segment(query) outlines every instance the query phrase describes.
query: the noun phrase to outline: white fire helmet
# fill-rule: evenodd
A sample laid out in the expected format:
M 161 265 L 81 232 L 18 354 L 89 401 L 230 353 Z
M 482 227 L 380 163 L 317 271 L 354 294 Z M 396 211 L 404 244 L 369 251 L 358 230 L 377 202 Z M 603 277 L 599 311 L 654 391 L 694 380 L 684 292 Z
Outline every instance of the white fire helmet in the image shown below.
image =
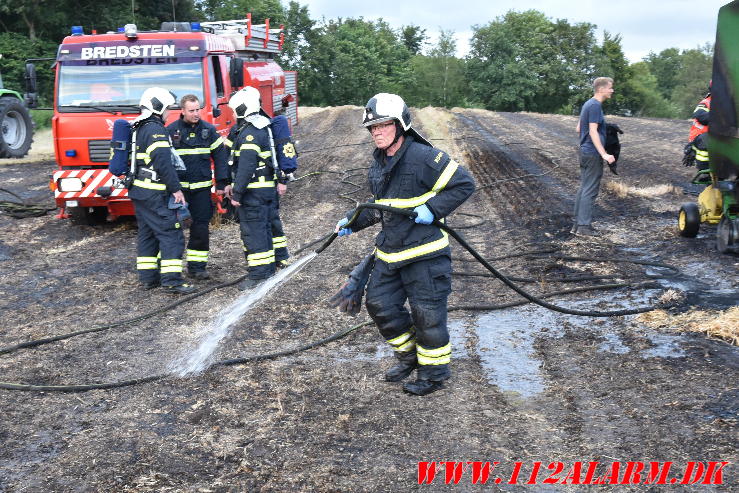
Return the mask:
M 404 131 L 408 131 L 411 127 L 411 115 L 409 110 L 403 99 L 398 95 L 387 93 L 379 93 L 372 97 L 367 103 L 364 110 L 363 121 L 363 126 L 368 127 L 375 124 L 391 120 L 396 120 L 401 126 Z
M 145 90 L 140 99 L 140 105 L 142 108 L 142 113 L 146 112 L 155 114 L 162 115 L 165 110 L 176 103 L 176 97 L 168 90 L 158 87 L 153 87 Z
M 246 86 L 234 94 L 230 99 L 228 105 L 234 112 L 237 118 L 244 118 L 252 114 L 260 111 L 261 107 L 261 97 L 259 91 L 255 88 L 250 86 Z

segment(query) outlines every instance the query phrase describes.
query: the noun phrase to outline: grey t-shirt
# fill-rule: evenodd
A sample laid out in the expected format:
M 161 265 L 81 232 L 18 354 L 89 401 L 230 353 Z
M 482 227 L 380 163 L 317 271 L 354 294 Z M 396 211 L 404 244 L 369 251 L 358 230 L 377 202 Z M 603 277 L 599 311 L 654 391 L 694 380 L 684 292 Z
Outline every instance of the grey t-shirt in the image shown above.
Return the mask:
M 590 98 L 582 107 L 580 115 L 580 148 L 582 153 L 586 154 L 597 155 L 599 154 L 594 145 L 589 134 L 589 123 L 598 123 L 598 132 L 601 141 L 601 145 L 605 145 L 606 134 L 606 130 L 603 111 L 601 102 L 594 98 Z

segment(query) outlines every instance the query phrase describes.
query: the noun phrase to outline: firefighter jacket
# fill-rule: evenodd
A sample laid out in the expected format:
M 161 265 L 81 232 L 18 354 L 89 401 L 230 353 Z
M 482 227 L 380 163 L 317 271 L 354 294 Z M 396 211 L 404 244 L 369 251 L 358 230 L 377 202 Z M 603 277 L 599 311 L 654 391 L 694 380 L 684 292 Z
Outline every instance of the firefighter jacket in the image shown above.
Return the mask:
M 135 129 L 136 135 L 136 168 L 133 182 L 128 194 L 131 199 L 146 199 L 157 194 L 172 194 L 182 189 L 173 162 L 172 149 L 168 133 L 160 117 L 152 116 L 137 124 Z
M 291 132 L 287 118 L 283 115 L 279 115 L 270 120 L 269 126 L 272 133 L 272 141 L 270 145 L 270 151 L 275 150 L 278 173 L 277 171 L 277 182 L 284 184 L 290 181 L 286 175 L 295 172 L 297 168 L 297 153 L 292 138 Z M 239 150 L 233 150 L 233 142 L 242 127 L 241 123 L 232 127 L 224 143 L 226 147 L 236 153 L 231 163 L 233 165 L 232 174 L 235 174 L 235 170 L 238 160 L 236 157 Z
M 693 114 L 693 121 L 689 135 L 689 142 L 693 142 L 698 135 L 708 132 L 709 119 L 710 115 L 711 96 L 709 93 L 697 106 Z
M 233 196 L 234 200 L 243 204 L 242 197 L 249 190 L 266 190 L 273 194 L 276 183 L 276 173 L 273 167 L 269 133 L 267 129 L 269 122 L 266 118 L 260 116 L 255 122 L 249 121 L 242 125 L 233 141 L 233 148 L 234 162 L 232 171 L 234 175 L 233 184 Z
M 373 197 L 372 202 L 398 208 L 413 209 L 425 203 L 437 219 L 441 221 L 465 201 L 475 190 L 474 180 L 468 172 L 444 152 L 416 141 L 412 135 L 406 134 L 404 142 L 394 156 L 386 157 L 383 151 L 376 149 L 373 155 L 375 160 L 369 171 L 368 178 Z M 373 209 L 363 209 L 351 226 L 351 230 L 358 231 L 378 222 L 382 222 L 382 230 L 376 238 L 376 258 L 385 262 L 392 268 L 397 268 L 419 260 L 445 255 L 450 257 L 449 235 L 433 225 L 419 224 L 407 216 Z M 352 212 L 346 216 L 351 219 Z
M 224 144 L 224 140 L 213 125 L 201 119 L 194 125 L 185 122 L 181 116 L 177 121 L 170 124 L 167 128 L 171 136 L 174 148 L 185 164 L 186 170 L 178 173 L 181 184 L 184 189 L 196 190 L 206 188 L 210 189 L 215 174 L 216 189 L 222 190 L 230 181 L 227 163 L 228 152 Z M 213 162 L 214 173 L 211 169 L 211 157 Z

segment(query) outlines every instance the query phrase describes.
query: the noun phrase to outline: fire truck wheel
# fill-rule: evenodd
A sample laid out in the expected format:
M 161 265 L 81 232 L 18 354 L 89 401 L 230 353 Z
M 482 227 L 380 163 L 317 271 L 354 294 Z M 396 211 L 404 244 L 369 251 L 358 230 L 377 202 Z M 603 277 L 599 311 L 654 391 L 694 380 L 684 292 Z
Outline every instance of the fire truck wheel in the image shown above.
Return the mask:
M 86 225 L 90 226 L 100 224 L 106 221 L 107 213 L 107 207 L 69 207 L 66 211 L 69 216 L 71 223 L 75 225 Z
M 33 131 L 33 124 L 29 113 L 26 107 L 15 97 L 0 97 L 0 158 L 19 158 L 25 156 L 28 152 L 32 143 Z

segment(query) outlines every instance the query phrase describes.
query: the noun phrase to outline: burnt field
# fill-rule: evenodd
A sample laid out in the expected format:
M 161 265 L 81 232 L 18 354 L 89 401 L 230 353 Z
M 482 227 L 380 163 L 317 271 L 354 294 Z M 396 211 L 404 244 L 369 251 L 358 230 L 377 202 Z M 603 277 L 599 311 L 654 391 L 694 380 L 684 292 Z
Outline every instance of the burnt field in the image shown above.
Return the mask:
M 372 249 L 375 228 L 336 240 L 229 326 L 218 316 L 246 301 L 230 283 L 246 272 L 237 225 L 226 222 L 212 226 L 210 268 L 213 279 L 196 284 L 207 292 L 175 307 L 166 292 L 138 290 L 135 269 L 135 223 L 127 219 L 97 226 L 74 226 L 49 214 L 20 220 L 0 212 L 0 350 L 26 341 L 100 328 L 50 343 L 0 354 L 0 382 L 49 386 L 113 384 L 151 377 L 149 381 L 97 391 L 0 390 L 0 492 L 21 491 L 529 491 L 739 491 L 736 441 L 739 412 L 739 351 L 714 328 L 736 329 L 739 294 L 739 257 L 715 252 L 715 227 L 702 225 L 697 239 L 680 238 L 675 231 L 679 204 L 696 199 L 684 190 L 693 174 L 679 163 L 689 123 L 675 120 L 609 118 L 624 130 L 618 177 L 605 172 L 594 220 L 602 236 L 586 239 L 570 235 L 572 204 L 579 180 L 574 116 L 424 108 L 413 111 L 417 128 L 474 173 L 479 189 L 447 222 L 500 271 L 537 296 L 583 287 L 591 290 L 551 296 L 546 301 L 572 309 L 604 311 L 663 304 L 664 311 L 608 318 L 570 316 L 530 304 L 501 308 L 522 298 L 491 276 L 459 245 L 453 244 L 455 276 L 449 318 L 453 344 L 452 378 L 443 390 L 422 398 L 403 394 L 400 384 L 380 380 L 392 357 L 372 324 L 359 327 L 339 339 L 279 357 L 258 358 L 318 341 L 369 320 L 365 310 L 353 319 L 326 305 L 354 265 Z M 352 205 L 369 197 L 364 187 L 372 149 L 367 132 L 359 126 L 359 107 L 304 108 L 295 134 L 301 154 L 299 171 L 282 203 L 282 215 L 294 260 L 306 257 Z M 613 462 L 643 461 L 674 462 L 669 477 L 681 479 L 688 461 L 724 461 L 723 485 L 577 485 L 566 478 L 573 462 L 602 462 L 598 476 Z M 0 187 L 30 202 L 54 206 L 47 180 L 55 168 L 53 158 L 43 155 L 22 161 L 0 160 Z M 431 485 L 418 486 L 418 461 L 500 461 L 486 486 L 472 485 L 470 470 L 455 485 L 445 486 L 443 467 Z M 182 362 L 207 350 L 211 367 L 181 377 Z M 517 462 L 521 464 L 518 484 L 507 484 Z M 542 462 L 535 484 L 526 485 L 537 462 Z M 155 315 L 136 322 L 115 324 L 159 310 Z M 543 483 L 552 474 L 563 485 Z M 16 200 L 3 191 L 0 200 Z

